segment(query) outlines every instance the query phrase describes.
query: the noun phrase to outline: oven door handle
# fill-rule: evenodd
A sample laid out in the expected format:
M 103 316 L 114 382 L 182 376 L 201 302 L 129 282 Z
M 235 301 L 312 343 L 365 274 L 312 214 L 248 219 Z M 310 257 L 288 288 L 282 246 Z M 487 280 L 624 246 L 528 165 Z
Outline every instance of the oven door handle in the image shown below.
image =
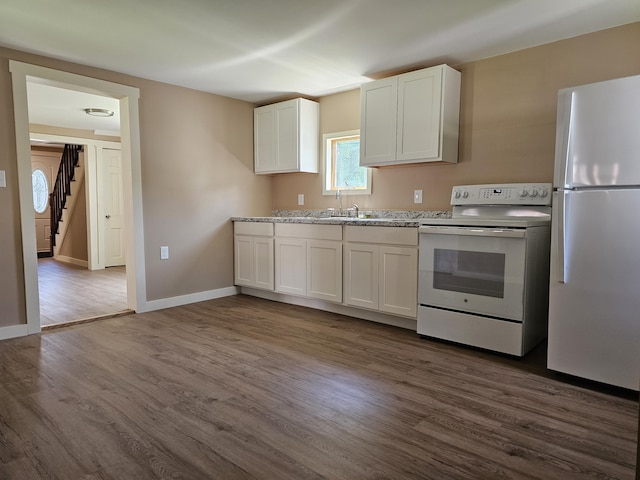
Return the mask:
M 492 227 L 488 228 L 478 227 L 467 227 L 433 226 L 422 226 L 417 229 L 419 234 L 453 235 L 462 236 L 475 236 L 501 238 L 526 238 L 526 229 L 509 229 Z

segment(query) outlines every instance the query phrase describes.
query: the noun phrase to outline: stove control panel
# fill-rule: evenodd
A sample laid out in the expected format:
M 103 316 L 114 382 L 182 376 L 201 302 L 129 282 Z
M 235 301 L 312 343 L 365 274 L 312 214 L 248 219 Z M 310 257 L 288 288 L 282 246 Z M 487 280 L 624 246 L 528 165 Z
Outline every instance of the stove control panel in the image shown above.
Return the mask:
M 546 206 L 551 204 L 552 185 L 549 183 L 516 183 L 512 184 L 493 184 L 456 186 L 452 188 L 451 205 L 541 205 Z

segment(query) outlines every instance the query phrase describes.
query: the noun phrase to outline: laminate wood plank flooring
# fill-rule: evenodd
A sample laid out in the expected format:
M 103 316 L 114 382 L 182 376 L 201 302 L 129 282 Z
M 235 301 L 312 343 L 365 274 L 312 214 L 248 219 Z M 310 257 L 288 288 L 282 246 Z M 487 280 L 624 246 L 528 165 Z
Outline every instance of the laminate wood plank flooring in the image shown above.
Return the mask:
M 415 332 L 321 311 L 240 295 L 163 310 L 120 317 L 0 342 L 0 478 L 4 480 L 33 479 L 247 479 L 290 480 L 313 479 L 349 480 L 368 479 L 633 479 L 635 472 L 638 404 L 637 394 L 561 377 L 546 370 L 539 350 L 522 360 L 418 337 Z
M 38 262 L 38 271 L 41 325 L 45 326 L 107 315 L 127 310 L 126 270 L 124 266 L 92 271 L 80 266 L 57 261 L 52 258 L 40 258 Z

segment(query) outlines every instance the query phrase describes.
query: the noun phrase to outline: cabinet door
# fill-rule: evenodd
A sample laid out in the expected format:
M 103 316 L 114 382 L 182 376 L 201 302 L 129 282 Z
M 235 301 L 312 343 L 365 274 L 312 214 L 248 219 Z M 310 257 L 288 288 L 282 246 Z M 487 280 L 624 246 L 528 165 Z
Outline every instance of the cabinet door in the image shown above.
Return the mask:
M 344 303 L 350 305 L 377 310 L 378 308 L 378 294 L 379 290 L 378 283 L 379 248 L 377 246 L 360 244 L 346 244 L 344 255 Z
M 298 170 L 299 160 L 298 123 L 298 102 L 296 99 L 276 104 L 275 113 L 275 122 L 276 160 L 276 170 L 281 171 L 293 171 Z
M 307 240 L 307 296 L 333 302 L 342 302 L 342 244 L 339 242 L 329 241 Z
M 398 121 L 396 151 L 396 158 L 397 162 L 412 160 L 439 159 L 440 155 L 440 144 L 442 73 L 442 67 L 436 67 L 401 75 L 398 80 Z
M 408 248 L 380 246 L 379 251 L 380 258 L 379 301 L 379 311 L 416 318 L 417 308 L 417 284 L 418 252 L 416 248 Z
M 275 109 L 274 105 L 269 105 L 254 109 L 254 159 L 255 173 L 266 173 L 274 171 L 277 167 L 276 160 L 275 128 Z
M 234 262 L 235 266 L 234 270 L 235 274 L 235 284 L 238 285 L 252 286 L 254 275 L 253 270 L 254 266 L 253 257 L 253 241 L 252 237 L 246 236 L 236 236 L 234 238 Z
M 389 78 L 364 84 L 361 88 L 361 101 L 360 166 L 383 164 L 395 161 L 396 153 L 397 103 L 398 77 Z
M 274 288 L 274 243 L 273 238 L 254 237 L 253 242 L 253 256 L 255 277 L 254 278 L 254 284 L 256 288 L 271 290 Z
M 306 240 L 294 238 L 275 238 L 275 291 L 277 292 L 298 295 L 306 295 L 307 266 L 306 257 Z
M 235 242 L 234 251 L 234 283 L 237 285 L 247 286 L 262 289 L 273 290 L 274 282 L 274 264 L 273 239 L 269 238 L 238 235 L 234 237 Z

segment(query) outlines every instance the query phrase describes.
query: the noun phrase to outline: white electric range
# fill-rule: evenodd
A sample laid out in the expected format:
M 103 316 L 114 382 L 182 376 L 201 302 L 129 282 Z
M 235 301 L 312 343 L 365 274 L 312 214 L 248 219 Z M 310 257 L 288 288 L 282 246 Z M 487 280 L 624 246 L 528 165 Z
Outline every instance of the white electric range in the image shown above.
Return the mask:
M 522 356 L 546 337 L 547 327 L 551 200 L 552 184 L 518 184 L 475 185 L 457 186 L 452 189 L 451 203 L 453 207 L 451 219 L 423 219 L 419 228 L 420 245 L 419 250 L 418 313 L 417 331 L 420 335 L 442 339 L 517 356 Z

